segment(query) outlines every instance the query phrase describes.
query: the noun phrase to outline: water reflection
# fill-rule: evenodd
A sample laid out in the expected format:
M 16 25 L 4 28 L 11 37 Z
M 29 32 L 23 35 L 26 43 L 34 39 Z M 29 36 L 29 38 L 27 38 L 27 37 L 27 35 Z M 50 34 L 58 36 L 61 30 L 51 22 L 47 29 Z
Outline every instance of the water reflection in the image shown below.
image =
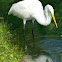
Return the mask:
M 53 61 L 51 57 L 47 55 L 41 55 L 35 58 L 34 58 L 30 55 L 25 55 L 23 58 L 25 59 L 21 62 L 53 62 Z
M 35 50 L 32 46 L 33 44 L 33 40 L 32 39 L 28 40 L 27 41 L 29 45 L 28 46 L 29 51 L 30 55 L 39 57 L 39 55 L 43 55 L 42 54 L 51 56 L 53 60 L 53 62 L 62 62 L 62 36 L 61 35 L 57 36 L 51 35 L 49 36 L 43 36 L 35 37 Z M 47 61 L 48 61 L 48 60 L 47 59 Z

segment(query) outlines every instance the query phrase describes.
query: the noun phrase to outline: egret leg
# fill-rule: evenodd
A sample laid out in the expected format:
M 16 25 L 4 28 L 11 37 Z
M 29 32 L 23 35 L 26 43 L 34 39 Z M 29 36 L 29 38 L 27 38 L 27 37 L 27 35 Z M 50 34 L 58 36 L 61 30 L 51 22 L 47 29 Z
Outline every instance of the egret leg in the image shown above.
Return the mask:
M 24 18 L 23 22 L 24 24 L 23 35 L 24 40 L 25 44 L 25 50 L 27 50 L 27 43 L 25 37 L 25 28 L 26 20 Z
M 33 31 L 34 27 L 34 21 L 36 20 L 32 20 L 32 30 L 33 42 L 33 46 L 35 49 L 35 42 L 34 33 L 34 29 Z

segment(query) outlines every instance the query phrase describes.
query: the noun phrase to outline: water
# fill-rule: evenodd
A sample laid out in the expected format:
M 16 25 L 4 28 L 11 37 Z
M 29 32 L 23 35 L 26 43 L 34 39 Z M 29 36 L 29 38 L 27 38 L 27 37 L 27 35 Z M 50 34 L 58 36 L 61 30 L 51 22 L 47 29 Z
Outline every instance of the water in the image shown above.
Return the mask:
M 42 55 L 47 55 L 47 56 L 50 56 L 53 59 L 53 62 L 62 62 L 62 39 L 61 38 L 62 38 L 62 36 L 53 36 L 53 35 L 49 35 L 49 36 L 39 36 L 39 37 L 35 37 L 35 48 L 33 48 L 33 43 L 32 42 L 33 42 L 32 39 L 31 39 L 26 42 L 29 42 L 28 44 L 30 45 L 28 45 L 29 53 L 30 53 L 30 55 L 32 55 L 32 57 L 38 57 Z M 31 43 L 29 41 L 31 41 Z M 31 43 L 32 43 L 32 44 Z M 38 59 L 38 58 L 37 58 Z
M 33 60 L 32 58 L 37 59 L 40 57 L 42 56 L 40 55 L 46 55 L 52 58 L 53 60 L 53 62 L 62 62 L 62 0 L 50 0 L 52 1 L 48 0 L 46 1 L 42 0 L 41 1 L 44 7 L 46 4 L 50 4 L 54 7 L 56 20 L 57 20 L 58 28 L 59 29 L 56 29 L 54 23 L 52 19 L 52 23 L 48 26 L 47 27 L 39 25 L 35 20 L 34 26 L 34 30 L 35 42 L 35 48 L 33 48 L 33 44 L 32 33 L 32 22 L 31 21 L 27 21 L 26 28 L 25 33 L 26 31 L 26 39 L 28 48 L 28 52 L 30 55 L 30 60 Z M 0 16 L 1 16 L 5 17 L 5 21 L 8 21 L 8 27 L 10 28 L 7 28 L 11 31 L 12 35 L 12 39 L 11 37 L 13 44 L 18 44 L 18 42 L 20 46 L 18 47 L 24 47 L 23 32 L 23 24 L 21 23 L 23 23 L 21 19 L 18 18 L 11 15 L 12 16 L 8 16 L 7 14 L 10 7 L 14 1 L 13 0 L 9 1 L 5 1 L 1 0 L 0 3 Z M 48 62 L 48 60 L 45 61 Z M 15 0 L 17 1 L 19 0 Z M 5 11 L 4 9 L 5 7 Z M 34 61 L 30 61 L 32 62 Z

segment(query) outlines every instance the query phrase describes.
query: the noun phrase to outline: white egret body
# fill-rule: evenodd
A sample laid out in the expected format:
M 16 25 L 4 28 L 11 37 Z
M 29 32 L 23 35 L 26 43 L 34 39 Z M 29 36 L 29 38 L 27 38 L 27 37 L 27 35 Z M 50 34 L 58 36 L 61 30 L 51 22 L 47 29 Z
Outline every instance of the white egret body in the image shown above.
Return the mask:
M 38 0 L 22 0 L 24 1 L 20 1 L 18 2 L 13 4 L 8 13 L 9 15 L 12 14 L 14 15 L 12 16 L 17 16 L 19 18 L 23 19 L 24 27 L 25 30 L 25 25 L 27 20 L 32 20 L 34 24 L 34 20 L 35 20 L 40 24 L 46 26 L 50 24 L 51 22 L 52 16 L 56 26 L 57 27 L 56 21 L 54 17 L 54 10 L 52 6 L 48 4 L 48 5 L 45 6 L 44 11 L 43 8 L 42 3 Z

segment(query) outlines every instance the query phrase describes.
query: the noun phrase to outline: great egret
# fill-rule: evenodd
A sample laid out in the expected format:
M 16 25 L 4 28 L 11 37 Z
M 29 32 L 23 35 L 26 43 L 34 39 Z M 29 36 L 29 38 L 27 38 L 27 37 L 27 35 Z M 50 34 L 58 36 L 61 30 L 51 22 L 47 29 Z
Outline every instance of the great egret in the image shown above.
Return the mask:
M 23 19 L 24 28 L 24 32 L 23 36 L 24 34 L 25 47 L 26 49 L 27 45 L 26 47 L 25 33 L 25 25 L 27 20 L 32 20 L 32 24 L 33 24 L 35 19 L 40 25 L 48 26 L 46 25 L 49 25 L 51 22 L 52 17 L 54 21 L 57 28 L 57 24 L 54 16 L 54 10 L 52 6 L 48 4 L 48 5 L 45 6 L 44 11 L 43 8 L 42 3 L 38 0 L 22 0 L 24 1 L 20 1 L 18 2 L 13 4 L 10 9 L 8 13 L 8 15 L 13 14 L 13 16 L 17 16 L 19 18 Z M 33 28 L 32 30 L 32 35 L 33 33 Z

